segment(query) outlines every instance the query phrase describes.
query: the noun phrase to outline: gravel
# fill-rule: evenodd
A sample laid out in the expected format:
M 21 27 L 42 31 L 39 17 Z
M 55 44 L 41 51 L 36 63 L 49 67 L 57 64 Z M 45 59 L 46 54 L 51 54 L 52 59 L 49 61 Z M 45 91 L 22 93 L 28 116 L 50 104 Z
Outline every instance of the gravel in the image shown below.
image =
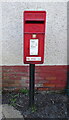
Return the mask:
M 19 110 L 24 117 L 25 118 L 69 118 L 68 109 L 67 109 L 69 104 L 68 99 L 68 97 L 64 94 L 54 93 L 40 92 L 36 92 L 34 97 L 35 103 L 35 107 L 33 109 L 29 108 L 29 98 L 28 94 L 24 94 L 19 92 L 20 93 L 12 92 L 6 92 L 8 93 L 3 93 L 2 96 L 2 104 L 10 104 L 14 106 L 17 110 Z M 15 98 L 15 102 L 14 100 Z

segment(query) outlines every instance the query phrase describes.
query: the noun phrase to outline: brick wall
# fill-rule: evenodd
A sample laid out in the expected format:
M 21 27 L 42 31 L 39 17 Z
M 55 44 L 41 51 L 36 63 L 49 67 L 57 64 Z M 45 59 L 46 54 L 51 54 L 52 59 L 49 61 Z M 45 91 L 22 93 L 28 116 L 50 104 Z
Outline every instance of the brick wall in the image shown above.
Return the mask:
M 51 90 L 53 89 L 56 90 L 54 89 L 58 90 L 65 89 L 65 88 L 67 84 L 67 67 L 68 66 L 64 65 L 59 66 L 61 65 L 57 66 L 36 66 L 35 69 L 35 85 L 36 89 L 43 90 Z M 29 66 L 2 66 L 2 87 L 5 88 L 18 89 L 27 87 L 28 89 L 29 85 Z M 69 70 L 69 67 L 68 68 Z

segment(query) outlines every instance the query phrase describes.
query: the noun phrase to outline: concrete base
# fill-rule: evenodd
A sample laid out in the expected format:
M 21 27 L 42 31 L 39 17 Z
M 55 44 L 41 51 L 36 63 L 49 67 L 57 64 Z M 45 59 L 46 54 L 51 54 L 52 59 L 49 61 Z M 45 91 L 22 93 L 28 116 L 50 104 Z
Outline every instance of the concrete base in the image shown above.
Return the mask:
M 5 118 L 22 118 L 24 120 L 23 116 L 21 114 L 18 110 L 14 109 L 14 107 L 10 106 L 7 104 L 3 104 L 2 107 L 2 117 Z

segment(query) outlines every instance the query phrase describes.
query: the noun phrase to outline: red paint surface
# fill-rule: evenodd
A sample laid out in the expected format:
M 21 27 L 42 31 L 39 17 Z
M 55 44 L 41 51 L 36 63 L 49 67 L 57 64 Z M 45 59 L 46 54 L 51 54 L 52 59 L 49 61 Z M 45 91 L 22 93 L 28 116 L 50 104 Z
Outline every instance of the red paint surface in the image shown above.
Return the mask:
M 36 89 L 43 90 L 58 90 L 65 89 L 67 82 L 67 73 L 69 70 L 69 66 L 62 65 L 64 66 L 36 66 L 35 69 L 35 85 Z M 29 66 L 2 66 L 2 84 L 3 88 L 9 87 L 11 88 L 15 88 L 19 89 L 25 87 L 29 87 Z
M 32 64 L 42 64 L 44 60 L 44 43 L 45 39 L 44 41 L 45 37 L 45 28 L 46 16 L 46 12 L 44 11 L 25 11 L 24 14 L 24 52 L 23 50 L 24 56 L 23 54 L 24 58 L 24 63 L 27 64 L 31 63 Z M 38 55 L 30 55 L 30 39 L 38 39 Z M 26 61 L 26 57 L 41 57 L 41 61 Z M 32 34 L 35 33 L 36 34 L 36 38 L 32 38 Z

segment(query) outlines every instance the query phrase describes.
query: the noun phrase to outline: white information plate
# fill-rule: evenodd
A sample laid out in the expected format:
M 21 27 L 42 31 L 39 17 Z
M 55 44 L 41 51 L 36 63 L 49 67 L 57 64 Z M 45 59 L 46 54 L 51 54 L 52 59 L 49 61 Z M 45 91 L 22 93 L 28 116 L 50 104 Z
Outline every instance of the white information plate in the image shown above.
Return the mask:
M 26 57 L 26 61 L 41 61 L 41 57 Z
M 38 55 L 38 39 L 30 39 L 30 55 Z

